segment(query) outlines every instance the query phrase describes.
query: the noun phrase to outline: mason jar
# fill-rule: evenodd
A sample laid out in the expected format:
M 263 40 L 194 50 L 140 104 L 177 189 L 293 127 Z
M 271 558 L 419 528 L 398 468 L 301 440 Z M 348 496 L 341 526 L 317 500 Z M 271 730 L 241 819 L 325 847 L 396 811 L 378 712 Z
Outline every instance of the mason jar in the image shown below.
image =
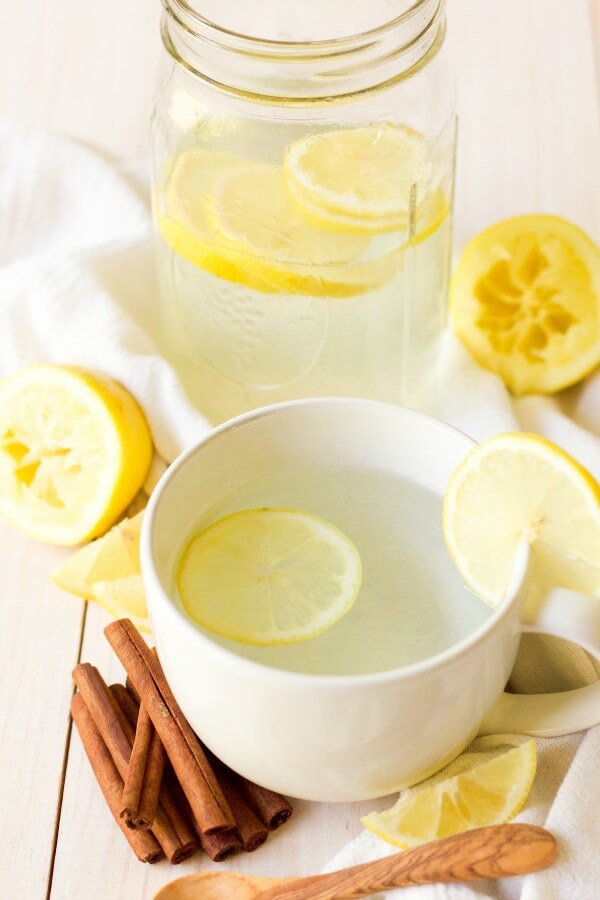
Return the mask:
M 162 304 L 162 350 L 176 368 L 193 402 L 215 424 L 249 409 L 284 400 L 315 396 L 358 396 L 430 410 L 435 399 L 441 343 L 445 326 L 452 211 L 455 135 L 454 88 L 445 52 L 445 0 L 309 0 L 293 5 L 271 0 L 163 0 L 162 36 L 165 50 L 160 89 L 153 117 L 153 192 Z

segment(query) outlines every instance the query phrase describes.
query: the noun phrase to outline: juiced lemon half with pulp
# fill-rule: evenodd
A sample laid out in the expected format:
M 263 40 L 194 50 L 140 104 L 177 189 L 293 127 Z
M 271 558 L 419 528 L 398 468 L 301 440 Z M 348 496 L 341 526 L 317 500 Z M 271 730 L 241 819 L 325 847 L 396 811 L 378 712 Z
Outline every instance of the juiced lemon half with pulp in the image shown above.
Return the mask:
M 120 384 L 110 378 L 72 367 L 53 365 L 39 365 L 24 369 L 0 383 L 0 514 L 33 537 L 51 544 L 73 545 L 90 539 L 106 531 L 124 511 L 141 487 L 151 462 L 152 443 L 147 423 L 137 402 Z
M 506 823 L 518 813 L 528 796 L 536 771 L 536 742 L 531 740 L 521 745 L 469 770 L 432 786 L 401 795 L 395 806 L 381 813 L 372 813 L 361 820 L 364 825 L 384 840 L 400 848 L 408 848 L 480 827 Z
M 562 587 L 600 597 L 600 486 L 588 472 L 560 448 L 542 437 L 523 433 L 506 433 L 482 442 L 471 451 L 451 476 L 444 500 L 443 517 L 444 537 L 450 553 L 466 584 L 480 597 L 495 607 L 506 597 L 519 543 L 529 543 L 535 582 L 551 587 Z
M 452 280 L 450 310 L 454 330 L 480 364 L 500 376 L 515 394 L 553 393 L 577 382 L 600 364 L 600 250 L 582 230 L 566 220 L 551 215 L 526 215 L 505 220 L 484 231 L 470 242 L 461 257 Z
M 362 574 L 359 554 L 349 538 L 327 521 L 304 511 L 277 508 L 244 510 L 229 515 L 211 525 L 191 540 L 184 552 L 177 577 L 177 586 L 185 609 L 192 619 L 212 633 L 248 644 L 273 645 L 301 641 L 315 636 L 330 627 L 348 611 L 358 595 Z

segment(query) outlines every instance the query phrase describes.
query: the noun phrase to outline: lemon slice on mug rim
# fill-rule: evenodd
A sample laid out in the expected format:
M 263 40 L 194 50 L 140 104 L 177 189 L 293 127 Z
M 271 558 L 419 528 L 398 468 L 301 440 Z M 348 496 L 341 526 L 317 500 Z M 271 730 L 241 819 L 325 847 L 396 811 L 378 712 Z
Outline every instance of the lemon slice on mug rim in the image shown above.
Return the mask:
M 512 574 L 518 547 L 521 543 L 529 544 L 534 581 L 539 585 L 565 588 L 600 597 L 600 486 L 590 473 L 558 446 L 537 435 L 522 433 L 506 433 L 483 441 L 468 454 L 452 475 L 445 494 L 443 510 L 444 537 L 449 551 L 462 577 L 470 589 L 490 605 L 496 606 L 505 598 Z

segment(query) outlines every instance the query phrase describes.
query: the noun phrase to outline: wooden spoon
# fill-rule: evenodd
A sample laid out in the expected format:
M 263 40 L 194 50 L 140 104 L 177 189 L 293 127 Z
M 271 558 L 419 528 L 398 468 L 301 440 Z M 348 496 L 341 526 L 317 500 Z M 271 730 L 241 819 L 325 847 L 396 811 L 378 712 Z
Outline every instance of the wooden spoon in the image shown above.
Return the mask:
M 368 896 L 382 890 L 412 885 L 473 880 L 526 874 L 548 867 L 556 858 L 556 844 L 552 835 L 540 827 L 521 824 L 513 824 L 480 828 L 360 865 L 328 874 L 302 878 L 269 878 L 240 874 L 214 872 L 184 876 L 163 887 L 155 896 L 155 900 L 335 900 Z

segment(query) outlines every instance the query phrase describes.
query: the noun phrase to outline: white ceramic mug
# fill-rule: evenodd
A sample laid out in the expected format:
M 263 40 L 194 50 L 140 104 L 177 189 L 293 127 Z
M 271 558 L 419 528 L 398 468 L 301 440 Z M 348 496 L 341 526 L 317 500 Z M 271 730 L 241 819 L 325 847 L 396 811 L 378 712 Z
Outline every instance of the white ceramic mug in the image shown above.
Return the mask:
M 600 721 L 600 683 L 559 694 L 525 696 L 504 694 L 522 631 L 538 631 L 568 638 L 600 659 L 600 602 L 568 591 L 553 590 L 533 621 L 522 620 L 529 595 L 526 547 L 518 556 L 511 589 L 504 603 L 474 632 L 442 653 L 393 671 L 353 676 L 317 676 L 274 669 L 243 658 L 216 643 L 185 616 L 174 594 L 174 574 L 183 543 L 204 510 L 212 507 L 251 477 L 279 471 L 291 462 L 380 468 L 415 480 L 443 494 L 450 474 L 473 445 L 472 440 L 449 426 L 407 409 L 370 401 L 321 399 L 286 403 L 252 412 L 222 425 L 175 461 L 154 492 L 145 519 L 142 537 L 142 565 L 154 635 L 162 665 L 175 696 L 198 735 L 224 762 L 254 781 L 291 796 L 319 801 L 352 801 L 382 796 L 423 779 L 457 756 L 478 732 L 523 732 L 536 735 L 558 735 L 587 728 Z

